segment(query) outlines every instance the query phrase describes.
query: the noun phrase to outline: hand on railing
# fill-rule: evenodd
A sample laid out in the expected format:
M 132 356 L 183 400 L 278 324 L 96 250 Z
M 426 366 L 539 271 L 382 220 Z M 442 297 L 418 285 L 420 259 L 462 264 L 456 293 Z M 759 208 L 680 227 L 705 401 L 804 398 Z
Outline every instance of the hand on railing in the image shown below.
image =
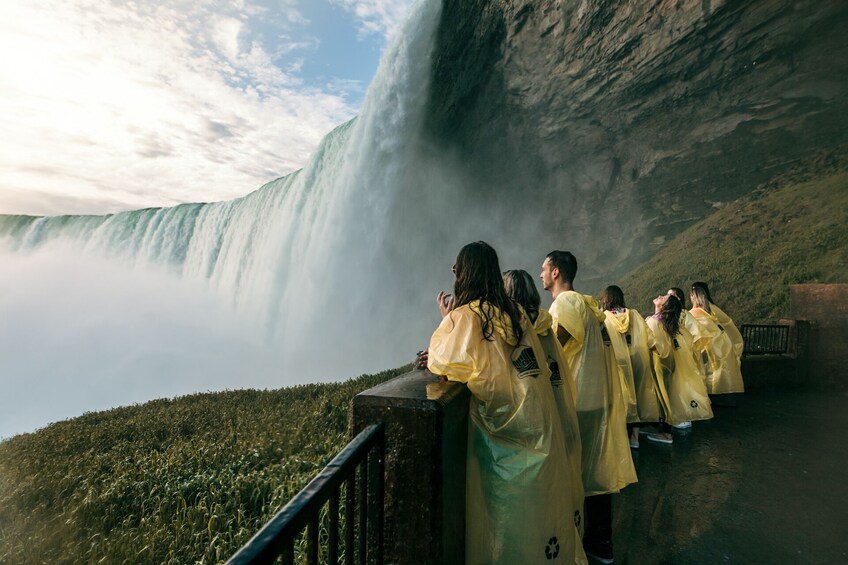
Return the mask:
M 427 370 L 428 354 L 428 348 L 418 352 L 414 364 L 414 370 Z M 438 377 L 440 383 L 444 383 L 448 381 L 447 377 L 443 375 L 433 375 Z
M 418 352 L 414 364 L 414 368 L 417 370 L 426 370 L 428 361 L 428 348 Z

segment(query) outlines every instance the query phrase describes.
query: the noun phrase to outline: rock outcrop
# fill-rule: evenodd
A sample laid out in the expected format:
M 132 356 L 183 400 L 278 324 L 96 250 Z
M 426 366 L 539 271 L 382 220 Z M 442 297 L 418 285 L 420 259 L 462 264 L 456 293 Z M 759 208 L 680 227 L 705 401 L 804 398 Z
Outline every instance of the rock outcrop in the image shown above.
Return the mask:
M 583 279 L 595 286 L 608 283 L 654 253 L 668 239 L 720 207 L 817 152 L 848 141 L 848 2 L 761 0 L 754 1 L 664 0 L 657 2 L 530 0 L 445 0 L 434 65 L 427 133 L 434 146 L 445 148 L 463 179 L 459 202 L 493 201 L 526 223 L 535 217 L 546 227 L 538 234 L 540 249 L 572 248 L 585 257 Z

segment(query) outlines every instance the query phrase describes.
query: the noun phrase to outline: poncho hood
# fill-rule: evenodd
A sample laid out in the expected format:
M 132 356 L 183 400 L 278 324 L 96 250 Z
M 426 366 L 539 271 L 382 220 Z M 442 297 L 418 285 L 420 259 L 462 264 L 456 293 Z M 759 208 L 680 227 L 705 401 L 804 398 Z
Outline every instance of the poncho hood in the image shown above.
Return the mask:
M 547 311 L 542 309 L 540 310 L 537 318 L 534 323 L 534 329 L 539 336 L 545 336 L 552 330 L 553 318 L 551 314 Z
M 630 312 L 627 308 L 619 311 L 606 311 L 606 319 L 610 321 L 614 329 L 621 334 L 626 334 L 630 328 Z
M 595 298 L 589 295 L 583 295 L 584 300 L 587 306 L 590 310 L 595 316 L 599 322 L 603 323 L 606 318 L 606 314 L 600 309 L 598 303 Z

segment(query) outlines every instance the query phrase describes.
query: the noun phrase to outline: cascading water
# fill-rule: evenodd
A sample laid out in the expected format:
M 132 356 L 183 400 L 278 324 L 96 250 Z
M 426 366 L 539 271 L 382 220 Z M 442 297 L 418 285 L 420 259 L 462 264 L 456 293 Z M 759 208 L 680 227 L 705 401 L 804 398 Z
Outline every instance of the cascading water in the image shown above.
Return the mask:
M 384 369 L 408 361 L 410 350 L 429 337 L 419 329 L 434 326 L 431 318 L 402 330 L 397 323 L 412 313 L 386 312 L 404 290 L 387 287 L 385 247 L 390 211 L 402 190 L 421 190 L 422 175 L 416 164 L 429 84 L 433 41 L 441 8 L 440 0 L 419 1 L 383 58 L 358 118 L 329 133 L 304 169 L 267 184 L 249 195 L 232 201 L 133 211 L 104 216 L 0 217 L 0 371 L 4 388 L 0 403 L 0 438 L 83 412 L 165 396 L 220 388 L 275 387 L 314 380 L 347 378 L 367 370 Z

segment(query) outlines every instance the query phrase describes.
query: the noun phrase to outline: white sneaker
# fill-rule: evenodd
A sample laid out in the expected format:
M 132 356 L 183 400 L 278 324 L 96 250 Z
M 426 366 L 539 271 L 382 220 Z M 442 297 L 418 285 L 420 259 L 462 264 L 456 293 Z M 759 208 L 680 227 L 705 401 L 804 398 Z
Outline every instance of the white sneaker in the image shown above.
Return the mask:
M 687 429 L 692 427 L 692 422 L 690 421 L 685 421 L 673 426 L 674 428 L 679 429 Z

